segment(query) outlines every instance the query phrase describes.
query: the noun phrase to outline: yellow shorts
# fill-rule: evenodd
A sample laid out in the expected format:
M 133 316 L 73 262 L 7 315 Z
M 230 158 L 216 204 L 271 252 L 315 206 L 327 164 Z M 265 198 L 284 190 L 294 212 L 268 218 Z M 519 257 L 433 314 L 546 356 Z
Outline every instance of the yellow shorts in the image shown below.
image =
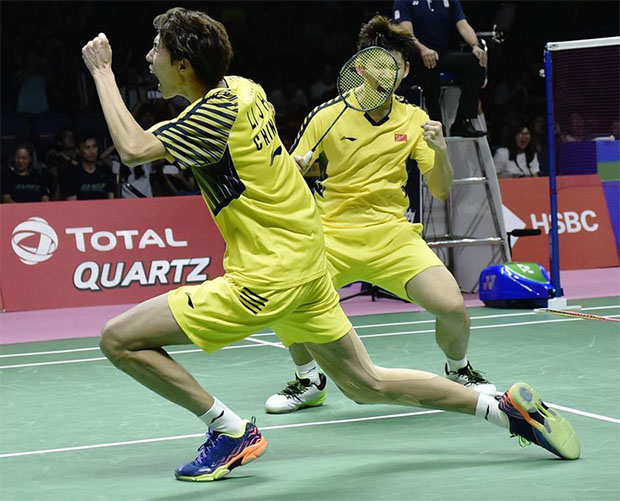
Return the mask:
M 338 294 L 332 284 L 329 274 L 325 273 L 320 277 L 304 284 L 288 289 L 272 289 L 256 286 L 246 287 L 237 283 L 226 275 L 194 286 L 183 286 L 168 293 L 168 304 L 177 323 L 192 342 L 207 352 L 213 352 L 225 346 L 245 338 L 254 332 L 271 327 L 286 346 L 302 342 L 325 343 L 335 341 L 347 334 L 352 326 L 340 307 Z
M 355 281 L 365 281 L 383 288 L 404 299 L 409 300 L 405 289 L 406 283 L 421 272 L 433 266 L 445 266 L 421 237 L 422 225 L 396 221 L 369 227 L 335 228 L 324 226 L 325 242 L 328 261 L 328 269 L 336 289 Z

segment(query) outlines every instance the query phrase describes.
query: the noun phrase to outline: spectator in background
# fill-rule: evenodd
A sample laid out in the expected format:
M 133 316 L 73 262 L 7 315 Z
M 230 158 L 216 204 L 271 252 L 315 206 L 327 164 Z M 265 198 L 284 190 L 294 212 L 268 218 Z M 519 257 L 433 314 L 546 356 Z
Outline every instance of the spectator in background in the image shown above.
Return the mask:
M 450 136 L 481 137 L 487 133 L 475 128 L 471 120 L 478 116 L 478 108 L 480 88 L 484 81 L 487 62 L 487 54 L 480 43 L 475 32 L 466 19 L 459 0 L 443 1 L 424 1 L 414 2 L 402 0 L 395 0 L 394 5 L 394 21 L 403 25 L 414 37 L 419 54 L 413 57 L 413 72 L 419 78 L 424 94 L 427 109 L 431 120 L 442 121 L 439 99 L 440 89 L 440 72 L 447 72 L 456 75 L 462 91 L 454 123 L 450 130 Z M 453 50 L 450 45 L 454 27 L 471 48 L 471 52 L 462 52 Z
M 547 125 L 544 115 L 537 115 L 530 121 L 530 130 L 532 139 L 532 143 L 535 149 L 539 163 L 541 176 L 548 176 L 549 172 L 548 159 Z
M 49 201 L 49 192 L 41 177 L 37 172 L 33 170 L 33 150 L 30 144 L 22 143 L 16 147 L 13 157 L 11 168 L 7 173 L 6 178 L 2 180 L 2 203 L 25 202 L 32 202 Z
M 115 198 L 116 188 L 116 184 L 112 173 L 109 168 L 105 166 L 99 158 L 99 152 L 97 140 L 94 134 L 90 133 L 83 133 L 78 141 L 78 152 L 80 159 L 79 165 L 72 167 L 65 177 L 62 182 L 62 192 L 65 200 L 87 200 L 96 199 Z
M 16 82 L 19 88 L 18 94 L 17 111 L 20 112 L 37 114 L 42 113 L 48 110 L 47 87 L 47 71 L 44 59 L 38 55 L 37 50 L 30 50 L 27 55 L 26 66 L 16 74 Z
M 153 190 L 154 196 L 168 196 L 191 195 L 199 195 L 200 191 L 193 175 L 188 169 L 180 171 L 176 166 L 163 162 L 156 162 L 152 178 Z
M 566 131 L 561 137 L 561 142 L 572 142 L 583 141 L 587 139 L 586 135 L 586 131 L 585 122 L 581 115 L 577 112 L 572 112 L 569 117 L 568 122 L 562 129 Z
M 512 138 L 510 136 L 514 128 L 526 122 L 528 118 L 526 111 L 529 107 L 529 94 L 526 87 L 519 81 L 517 69 L 511 64 L 507 70 L 506 76 L 497 83 L 493 95 L 493 107 L 492 120 L 494 124 L 495 134 L 495 144 L 504 145 L 508 143 Z
M 526 126 L 520 126 L 514 130 L 506 147 L 498 148 L 494 156 L 495 165 L 498 177 L 537 177 L 540 173 L 538 158 L 532 139 L 530 129 Z
M 616 140 L 620 139 L 620 120 L 616 119 L 612 122 L 611 129 L 611 134 L 614 138 L 611 140 Z
M 119 188 L 119 194 L 120 198 L 148 198 L 153 197 L 153 190 L 151 184 L 151 176 L 154 172 L 156 167 L 155 163 L 162 163 L 161 161 L 153 162 L 148 162 L 142 165 L 133 167 L 122 163 L 114 145 L 113 144 L 102 153 L 101 159 L 107 167 L 108 166 L 116 177 L 116 181 Z M 146 130 L 156 123 L 154 107 L 149 101 L 141 100 L 135 104 L 132 113 L 140 125 Z M 127 104 L 128 99 L 124 99 Z
M 337 95 L 336 86 L 336 74 L 333 67 L 328 64 L 323 67 L 323 71 L 316 81 L 313 82 L 310 87 L 310 97 L 311 105 L 314 106 L 327 100 Z
M 61 181 L 72 168 L 79 166 L 80 160 L 77 152 L 75 140 L 75 133 L 73 129 L 69 127 L 65 127 L 57 133 L 56 142 L 45 154 L 45 168 L 41 174 L 49 187 L 51 200 L 61 200 Z
M 309 107 L 308 99 L 304 91 L 299 84 L 299 83 L 289 79 L 283 84 L 281 75 L 277 75 L 275 79 L 275 86 L 269 96 L 269 100 L 273 105 L 276 111 L 276 116 L 286 116 L 298 113 L 306 113 Z
M 116 177 L 116 181 L 119 189 L 119 198 L 148 198 L 153 197 L 153 193 L 150 180 L 150 177 L 153 172 L 152 161 L 142 165 L 133 167 L 123 164 L 117 154 L 115 146 L 111 145 L 101 154 L 101 159 L 106 167 L 110 168 L 112 172 Z

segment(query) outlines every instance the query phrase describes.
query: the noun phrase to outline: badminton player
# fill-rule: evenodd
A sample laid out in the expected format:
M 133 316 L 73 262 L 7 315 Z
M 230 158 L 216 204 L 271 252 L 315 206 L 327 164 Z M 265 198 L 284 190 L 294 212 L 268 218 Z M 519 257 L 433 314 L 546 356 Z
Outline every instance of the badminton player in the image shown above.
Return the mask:
M 154 19 L 157 35 L 147 60 L 165 98 L 182 95 L 192 103 L 175 119 L 143 130 L 134 120 L 122 100 L 111 67 L 112 51 L 105 34 L 100 34 L 81 49 L 84 61 L 93 77 L 110 132 L 122 160 L 131 166 L 164 157 L 194 174 L 205 201 L 227 244 L 225 275 L 197 286 L 184 286 L 144 302 L 104 324 L 99 345 L 106 356 L 115 365 L 154 392 L 196 414 L 207 426 L 207 437 L 195 459 L 175 469 L 177 480 L 214 481 L 265 453 L 267 442 L 254 423 L 243 419 L 209 393 L 163 349 L 167 346 L 193 343 L 210 353 L 269 325 L 286 345 L 305 342 L 309 351 L 347 396 L 360 403 L 390 403 L 443 409 L 475 415 L 539 444 L 561 457 L 577 457 L 579 445 L 569 424 L 559 416 L 548 412 L 533 389 L 521 383 L 512 386 L 500 402 L 434 374 L 418 371 L 379 368 L 372 364 L 362 343 L 339 306 L 339 299 L 327 272 L 321 223 L 315 203 L 293 160 L 284 149 L 273 124 L 274 114 L 260 86 L 244 78 L 225 76 L 233 52 L 224 26 L 203 13 L 175 7 Z M 178 214 L 196 219 L 200 214 Z
M 458 286 L 453 276 L 421 237 L 422 224 L 410 224 L 404 216 L 410 202 L 404 190 L 410 167 L 414 176 L 421 171 L 432 195 L 442 200 L 449 196 L 453 175 L 440 122 L 432 121 L 421 108 L 404 102 L 402 98 L 394 96 L 379 109 L 364 114 L 348 108 L 319 145 L 315 154 L 318 159 L 320 175 L 314 194 L 323 224 L 329 270 L 336 289 L 356 281 L 370 282 L 406 300 L 417 303 L 436 316 L 436 341 L 446 356 L 444 371 L 448 378 L 484 394 L 495 395 L 496 387 L 469 363 L 466 352 L 470 333 L 470 321 Z M 295 378 L 279 393 L 271 396 L 266 403 L 267 413 L 283 413 L 321 404 L 326 400 L 325 379 L 305 346 L 294 344 L 289 349 L 296 367 Z M 400 67 L 396 88 L 408 72 L 411 53 L 416 49 L 409 33 L 383 16 L 375 16 L 360 30 L 358 51 L 374 45 L 390 50 Z M 323 135 L 345 106 L 340 97 L 316 107 L 305 120 L 292 148 L 294 156 L 303 156 Z

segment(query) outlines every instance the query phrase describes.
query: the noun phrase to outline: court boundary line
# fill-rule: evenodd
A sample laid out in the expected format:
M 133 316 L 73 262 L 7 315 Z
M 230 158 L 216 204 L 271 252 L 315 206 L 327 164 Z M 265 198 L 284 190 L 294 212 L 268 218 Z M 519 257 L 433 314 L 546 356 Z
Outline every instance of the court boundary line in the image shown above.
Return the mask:
M 75 352 L 100 350 L 98 347 L 81 348 L 62 350 L 57 350 L 38 352 L 26 352 L 11 354 L 0 354 L 0 358 L 8 358 L 24 356 L 35 356 Z M 399 325 L 413 325 L 436 322 L 434 318 L 433 319 L 417 320 L 413 321 L 384 323 L 360 325 L 354 325 L 355 329 L 375 328 Z M 532 316 L 537 315 L 533 312 L 520 312 L 518 313 L 506 313 L 494 315 L 483 315 L 470 317 L 470 320 L 487 319 L 522 316 Z M 582 311 L 596 310 L 616 308 L 620 308 L 620 304 L 616 305 L 609 305 L 583 308 Z M 276 334 L 272 331 L 267 332 L 252 334 L 253 338 L 269 336 Z M 395 314 L 393 313 L 379 313 L 377 314 L 372 314 L 369 316 Z M 424 311 L 420 313 L 428 313 Z
M 135 445 L 203 437 L 205 433 L 196 434 L 178 435 L 166 437 L 162 437 L 124 441 L 59 448 L 47 449 L 0 454 L 0 459 L 19 457 L 34 455 L 105 448 L 130 445 Z M 416 416 L 447 413 L 443 410 L 430 409 L 421 411 L 354 418 L 349 418 L 333 420 L 285 424 L 281 425 L 261 426 L 260 430 L 265 431 L 316 426 L 336 424 L 341 424 L 374 421 L 386 419 L 410 417 Z M 548 406 L 566 412 L 611 423 L 620 424 L 620 419 L 617 419 L 576 409 L 555 404 L 547 403 Z
M 175 436 L 114 442 L 82 446 L 37 450 L 39 451 L 28 451 L 13 453 L 0 454 L 0 458 L 6 458 L 60 452 L 69 452 L 81 450 L 139 444 L 196 438 L 205 436 L 205 432 L 199 434 L 177 435 Z M 263 431 L 284 429 L 334 424 L 339 424 L 370 421 L 393 418 L 409 417 L 413 416 L 443 413 L 446 411 L 440 410 L 425 410 L 412 412 L 385 415 L 369 416 L 358 418 L 348 418 L 336 420 L 304 422 L 305 423 L 294 423 L 281 425 L 261 426 L 259 430 Z
M 557 318 L 559 319 L 539 320 L 528 322 L 520 322 L 504 324 L 495 324 L 479 326 L 472 326 L 469 330 L 509 327 L 514 327 L 552 323 L 567 322 L 578 322 L 588 320 L 580 318 Z M 17 364 L 0 366 L 0 370 L 43 366 L 60 365 L 74 363 L 80 363 L 94 361 L 101 361 L 107 359 L 104 357 L 95 357 L 93 358 L 54 361 Z M 436 329 L 429 329 L 427 330 L 418 330 L 359 335 L 360 339 L 383 337 L 388 337 L 404 335 L 434 333 Z M 246 345 L 228 346 L 222 348 L 223 350 L 245 348 L 260 346 L 271 346 L 286 349 L 283 345 L 253 338 L 249 335 L 245 340 L 253 341 L 255 344 Z M 204 352 L 204 350 L 197 348 L 198 349 L 176 350 L 168 350 L 169 355 Z M 609 317 L 620 317 L 620 313 Z M 268 335 L 275 335 L 274 332 Z

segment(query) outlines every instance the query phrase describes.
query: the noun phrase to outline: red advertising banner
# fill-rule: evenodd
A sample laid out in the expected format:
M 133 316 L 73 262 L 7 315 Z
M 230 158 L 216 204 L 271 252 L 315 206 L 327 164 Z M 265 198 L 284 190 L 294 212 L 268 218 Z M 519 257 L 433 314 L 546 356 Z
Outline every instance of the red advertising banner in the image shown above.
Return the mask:
M 599 175 L 558 176 L 558 227 L 560 250 L 560 268 L 564 270 L 619 266 L 619 261 L 612 228 L 605 198 Z M 507 231 L 525 228 L 539 228 L 543 233 L 539 236 L 513 238 L 513 261 L 537 262 L 549 269 L 549 233 L 551 225 L 551 217 L 549 207 L 549 187 L 548 178 L 499 179 L 504 209 L 504 217 Z
M 166 198 L 11 204 L 0 205 L 0 259 L 0 287 L 3 308 L 7 311 L 16 311 L 81 306 L 136 303 L 185 284 L 196 284 L 223 274 L 222 264 L 225 245 L 220 233 L 200 196 L 164 197 Z

